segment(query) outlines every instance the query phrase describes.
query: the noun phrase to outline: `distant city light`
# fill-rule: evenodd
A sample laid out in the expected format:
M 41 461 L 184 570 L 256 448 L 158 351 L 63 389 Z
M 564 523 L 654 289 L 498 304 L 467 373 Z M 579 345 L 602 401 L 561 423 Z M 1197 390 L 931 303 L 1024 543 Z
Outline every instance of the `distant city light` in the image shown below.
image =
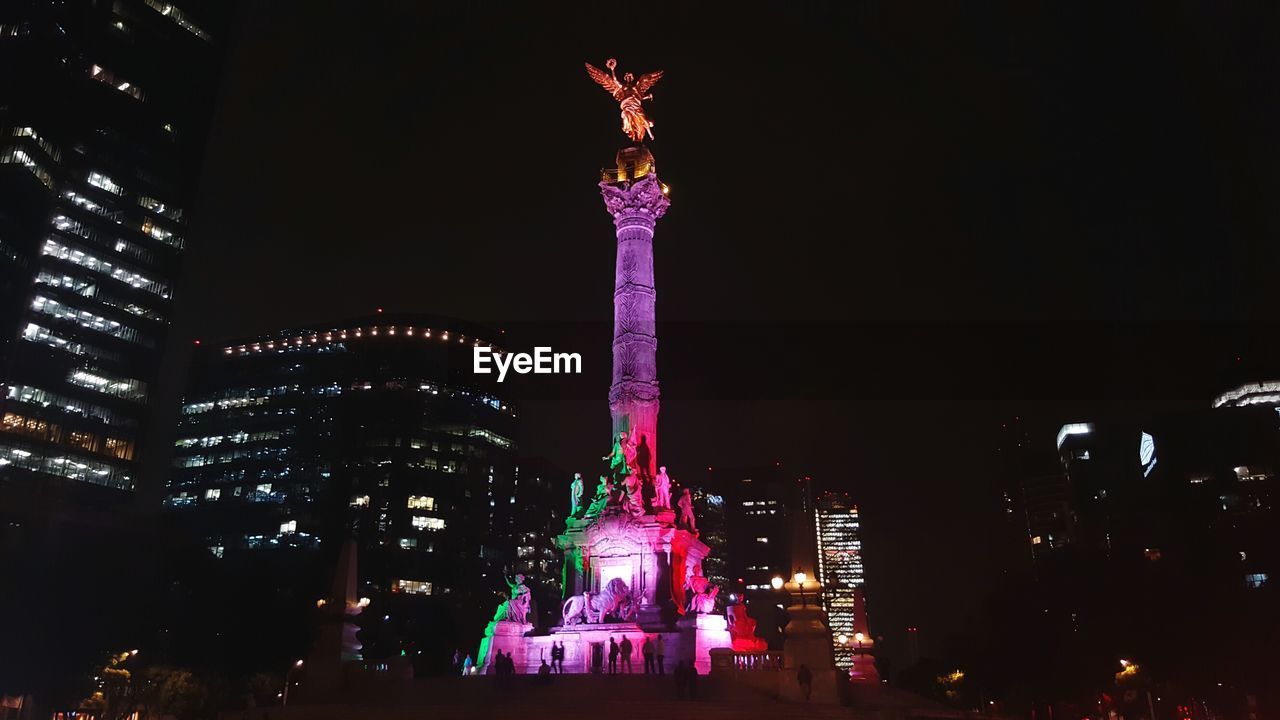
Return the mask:
M 1057 448 L 1060 450 L 1068 436 L 1090 434 L 1094 429 L 1092 423 L 1082 422 L 1080 423 L 1072 423 L 1064 424 L 1060 429 L 1057 435 Z

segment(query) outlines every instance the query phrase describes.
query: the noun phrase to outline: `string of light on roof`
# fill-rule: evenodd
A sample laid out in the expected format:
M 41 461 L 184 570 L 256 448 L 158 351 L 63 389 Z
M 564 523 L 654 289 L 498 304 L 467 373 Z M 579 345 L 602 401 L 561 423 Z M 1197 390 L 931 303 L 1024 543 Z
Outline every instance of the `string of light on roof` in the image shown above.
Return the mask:
M 319 346 L 337 342 L 342 342 L 382 336 L 397 336 L 449 342 L 451 338 L 460 344 L 466 344 L 469 338 L 464 334 L 451 334 L 446 330 L 435 333 L 432 328 L 417 328 L 413 326 L 374 326 L 330 331 L 224 347 L 222 353 L 228 355 L 290 350 L 304 347 Z M 476 338 L 471 338 L 471 344 L 476 347 L 492 347 L 495 355 L 505 355 L 505 350 Z

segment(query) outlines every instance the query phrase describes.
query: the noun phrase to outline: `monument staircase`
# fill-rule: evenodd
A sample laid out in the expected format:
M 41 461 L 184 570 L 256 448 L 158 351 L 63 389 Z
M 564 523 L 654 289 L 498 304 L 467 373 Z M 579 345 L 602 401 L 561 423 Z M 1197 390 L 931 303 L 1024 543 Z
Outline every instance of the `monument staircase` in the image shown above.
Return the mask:
M 284 709 L 276 707 L 224 714 L 225 720 L 352 720 L 375 717 L 385 720 L 466 720 L 510 715 L 525 720 L 560 720 L 573 715 L 605 716 L 611 720 L 645 720 L 688 717 L 703 720 L 828 720 L 950 720 L 974 716 L 947 710 L 915 696 L 885 687 L 856 689 L 850 705 L 781 701 L 729 676 L 704 675 L 698 677 L 696 699 L 681 698 L 673 675 L 551 675 L 548 683 L 545 678 L 526 674 L 502 679 L 493 676 L 432 678 L 368 687 L 359 699 L 313 704 L 302 702 Z

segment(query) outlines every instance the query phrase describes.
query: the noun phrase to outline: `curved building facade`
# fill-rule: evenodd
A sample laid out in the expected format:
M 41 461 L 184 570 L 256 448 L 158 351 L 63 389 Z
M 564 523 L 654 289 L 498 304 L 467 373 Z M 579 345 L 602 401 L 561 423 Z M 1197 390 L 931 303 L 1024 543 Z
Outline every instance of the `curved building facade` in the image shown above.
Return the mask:
M 495 333 L 454 320 L 382 313 L 324 327 L 287 331 L 199 350 L 184 402 L 164 506 L 172 518 L 203 539 L 212 554 L 229 562 L 254 557 L 298 558 L 300 553 L 323 559 L 332 557 L 348 536 L 358 540 L 360 594 L 385 597 L 453 595 L 455 600 L 486 585 L 508 562 L 511 520 L 516 503 L 516 413 L 485 376 L 472 374 L 472 347 L 493 344 Z

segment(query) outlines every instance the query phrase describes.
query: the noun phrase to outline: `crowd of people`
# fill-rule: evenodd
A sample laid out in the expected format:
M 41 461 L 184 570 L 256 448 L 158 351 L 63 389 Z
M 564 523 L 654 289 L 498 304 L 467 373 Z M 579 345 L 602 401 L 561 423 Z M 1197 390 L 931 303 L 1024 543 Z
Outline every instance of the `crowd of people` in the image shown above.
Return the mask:
M 629 674 L 634 672 L 632 661 L 635 647 L 630 638 L 624 635 L 620 644 L 614 637 L 610 635 L 608 657 L 608 674 L 613 675 L 622 672 Z M 659 633 L 654 640 L 645 635 L 640 650 L 643 660 L 643 674 L 665 674 L 665 641 Z

